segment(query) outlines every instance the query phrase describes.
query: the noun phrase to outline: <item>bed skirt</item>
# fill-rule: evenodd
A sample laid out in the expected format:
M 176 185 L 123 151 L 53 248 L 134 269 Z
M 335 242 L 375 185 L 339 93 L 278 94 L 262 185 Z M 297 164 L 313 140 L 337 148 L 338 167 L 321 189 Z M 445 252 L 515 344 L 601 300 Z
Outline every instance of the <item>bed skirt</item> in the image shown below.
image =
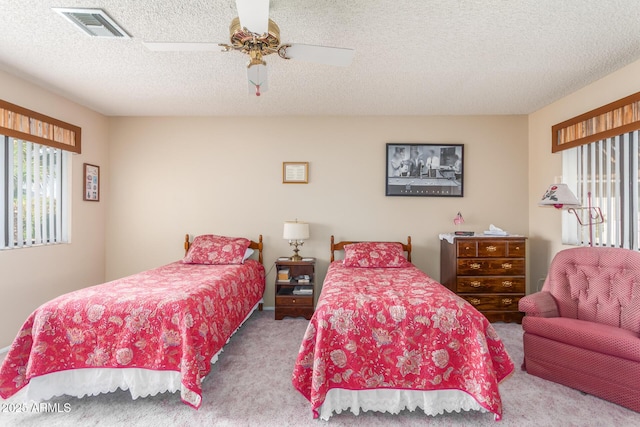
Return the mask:
M 447 412 L 473 411 L 490 412 L 484 408 L 470 395 L 460 390 L 440 390 L 426 391 L 385 389 L 363 390 L 330 389 L 323 404 L 318 408 L 319 417 L 324 420 L 328 420 L 334 411 L 338 415 L 344 410 L 350 409 L 353 414 L 358 415 L 360 411 L 367 411 L 388 412 L 394 414 L 406 409 L 413 411 L 420 407 L 426 415 L 438 415 Z

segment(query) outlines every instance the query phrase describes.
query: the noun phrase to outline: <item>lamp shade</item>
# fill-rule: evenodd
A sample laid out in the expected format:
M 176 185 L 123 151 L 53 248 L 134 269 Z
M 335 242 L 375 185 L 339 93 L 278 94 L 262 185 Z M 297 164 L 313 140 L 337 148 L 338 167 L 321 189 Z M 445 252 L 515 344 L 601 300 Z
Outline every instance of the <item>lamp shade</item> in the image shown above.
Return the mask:
M 309 238 L 309 224 L 304 222 L 290 221 L 286 221 L 284 224 L 283 239 L 288 240 L 304 240 Z
M 581 206 L 580 202 L 566 184 L 562 183 L 558 183 L 550 185 L 539 202 L 538 206 L 553 206 L 557 208 L 562 208 L 577 207 Z

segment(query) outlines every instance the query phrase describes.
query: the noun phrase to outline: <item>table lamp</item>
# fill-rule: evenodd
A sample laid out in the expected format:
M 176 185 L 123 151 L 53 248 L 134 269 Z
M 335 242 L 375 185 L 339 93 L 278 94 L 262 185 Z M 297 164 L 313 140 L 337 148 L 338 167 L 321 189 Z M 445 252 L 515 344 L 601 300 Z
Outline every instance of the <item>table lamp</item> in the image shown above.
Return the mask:
M 289 241 L 290 246 L 294 246 L 294 254 L 288 258 L 292 261 L 299 261 L 303 258 L 298 254 L 299 250 L 298 246 L 302 246 L 304 244 L 304 240 L 309 238 L 309 224 L 305 222 L 300 222 L 296 221 L 286 221 L 284 224 L 283 238 Z

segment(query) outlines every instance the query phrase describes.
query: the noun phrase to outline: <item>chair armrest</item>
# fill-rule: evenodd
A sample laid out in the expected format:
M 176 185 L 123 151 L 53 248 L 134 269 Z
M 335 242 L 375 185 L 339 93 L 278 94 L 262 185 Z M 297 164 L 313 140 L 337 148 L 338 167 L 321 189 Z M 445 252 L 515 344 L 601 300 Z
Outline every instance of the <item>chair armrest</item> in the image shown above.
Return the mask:
M 540 317 L 559 317 L 559 311 L 556 302 L 551 293 L 545 291 L 541 291 L 526 296 L 520 299 L 519 304 L 519 311 L 524 312 L 529 316 Z

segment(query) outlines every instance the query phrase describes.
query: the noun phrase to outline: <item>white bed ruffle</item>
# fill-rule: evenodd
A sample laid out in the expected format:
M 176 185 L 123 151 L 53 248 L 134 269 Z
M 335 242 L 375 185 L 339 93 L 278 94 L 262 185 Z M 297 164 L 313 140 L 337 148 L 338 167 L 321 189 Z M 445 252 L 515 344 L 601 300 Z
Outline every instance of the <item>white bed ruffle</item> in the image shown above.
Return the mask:
M 329 420 L 333 413 L 339 414 L 344 410 L 350 409 L 353 414 L 358 415 L 360 411 L 367 411 L 388 412 L 394 414 L 406 409 L 413 411 L 420 407 L 426 415 L 437 415 L 446 412 L 474 411 L 489 412 L 484 408 L 470 395 L 460 390 L 443 390 L 423 391 L 388 389 L 362 390 L 331 389 L 327 394 L 324 402 L 318 410 L 320 419 Z
M 67 395 L 81 398 L 85 396 L 94 396 L 99 394 L 113 392 L 119 389 L 128 390 L 134 400 L 140 397 L 154 396 L 159 393 L 181 391 L 181 398 L 195 406 L 200 404 L 201 397 L 182 386 L 180 371 L 160 371 L 141 368 L 84 368 L 55 372 L 32 378 L 29 383 L 17 393 L 8 399 L 0 399 L 0 401 L 12 403 L 20 403 L 45 401 L 57 396 Z M 263 301 L 262 299 L 253 308 L 230 337 L 234 335 Z M 225 346 L 211 358 L 211 364 L 216 363 Z

